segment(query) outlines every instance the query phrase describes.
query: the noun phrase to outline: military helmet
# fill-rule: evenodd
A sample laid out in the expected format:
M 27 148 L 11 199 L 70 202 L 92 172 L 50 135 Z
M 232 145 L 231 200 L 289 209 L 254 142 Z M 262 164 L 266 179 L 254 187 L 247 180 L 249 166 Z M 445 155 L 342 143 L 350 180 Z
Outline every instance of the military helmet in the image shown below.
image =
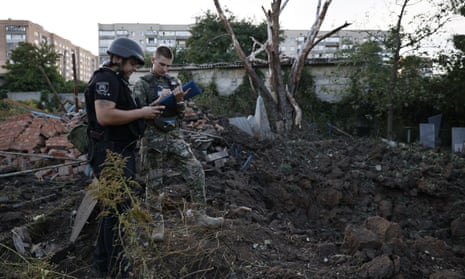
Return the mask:
M 121 37 L 113 41 L 107 51 L 107 54 L 112 55 L 116 55 L 126 59 L 131 57 L 137 60 L 137 61 L 140 65 L 144 65 L 144 55 L 142 49 L 137 42 L 127 38 Z

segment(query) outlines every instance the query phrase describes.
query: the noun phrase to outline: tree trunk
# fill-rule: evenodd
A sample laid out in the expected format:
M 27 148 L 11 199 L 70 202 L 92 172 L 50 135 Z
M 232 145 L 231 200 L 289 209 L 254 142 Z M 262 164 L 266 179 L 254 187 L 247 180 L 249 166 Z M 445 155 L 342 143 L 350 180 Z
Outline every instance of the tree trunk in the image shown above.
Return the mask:
M 289 0 L 284 1 L 283 5 L 281 0 L 273 0 L 271 6 L 271 10 L 266 10 L 262 8 L 267 19 L 268 35 L 267 41 L 262 44 L 259 51 L 265 51 L 267 55 L 270 75 L 270 90 L 265 86 L 264 81 L 260 80 L 251 65 L 250 59 L 255 59 L 256 53 L 251 53 L 249 57 L 246 57 L 236 38 L 234 33 L 219 3 L 219 0 L 214 0 L 215 6 L 220 17 L 227 32 L 230 36 L 237 54 L 244 65 L 246 71 L 254 86 L 264 98 L 267 108 L 271 113 L 270 118 L 274 118 L 276 132 L 281 134 L 290 131 L 295 123 L 297 127 L 301 128 L 302 115 L 303 113 L 295 98 L 300 80 L 301 75 L 305 62 L 310 51 L 317 43 L 333 34 L 343 28 L 350 24 L 347 23 L 317 39 L 317 36 L 324 19 L 331 0 L 325 0 L 322 10 L 321 7 L 322 0 L 318 1 L 316 20 L 307 36 L 307 41 L 303 51 L 293 63 L 287 85 L 284 82 L 279 50 L 280 33 L 279 16 Z M 293 121 L 293 111 L 296 115 Z M 255 39 L 254 43 L 259 43 Z
M 404 0 L 398 19 L 394 32 L 394 45 L 393 62 L 391 72 L 391 78 L 390 83 L 388 88 L 387 117 L 387 139 L 392 140 L 393 120 L 394 115 L 393 110 L 393 98 L 397 86 L 398 74 L 399 61 L 400 57 L 401 43 L 401 35 L 400 33 L 402 25 L 402 21 L 405 11 L 405 9 L 409 1 L 410 0 Z

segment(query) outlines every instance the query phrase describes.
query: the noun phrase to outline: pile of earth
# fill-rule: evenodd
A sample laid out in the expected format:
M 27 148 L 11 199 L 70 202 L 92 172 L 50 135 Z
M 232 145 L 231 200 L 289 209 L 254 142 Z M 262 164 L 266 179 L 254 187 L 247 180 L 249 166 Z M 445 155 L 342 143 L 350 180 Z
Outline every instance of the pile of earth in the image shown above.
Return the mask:
M 218 119 L 224 130 L 214 138 L 214 146 L 226 146 L 230 156 L 219 166 L 205 164 L 208 203 L 207 214 L 214 216 L 225 216 L 223 227 L 211 229 L 196 226 L 187 222 L 183 213 L 188 205 L 188 189 L 175 178 L 167 179 L 163 209 L 165 217 L 165 240 L 154 245 L 140 245 L 145 257 L 136 259 L 136 278 L 431 278 L 465 278 L 465 160 L 463 154 L 450 152 L 448 148 L 425 148 L 416 144 L 393 146 L 378 139 L 364 138 L 351 138 L 345 135 L 329 137 L 304 131 L 297 131 L 286 137 L 277 137 L 271 141 L 260 141 L 227 124 L 226 120 Z M 69 243 L 73 216 L 83 197 L 86 185 L 91 181 L 85 175 L 70 178 L 64 181 L 39 181 L 30 175 L 0 178 L 1 197 L 15 197 L 20 203 L 2 203 L 0 209 L 1 243 L 1 278 L 92 278 L 91 267 L 92 249 L 96 232 L 96 211 L 90 218 L 76 242 Z M 28 225 L 33 243 L 41 243 L 43 250 L 52 245 L 55 251 L 39 260 L 16 254 L 12 239 L 12 229 Z M 46 262 L 53 271 L 42 277 L 38 268 Z

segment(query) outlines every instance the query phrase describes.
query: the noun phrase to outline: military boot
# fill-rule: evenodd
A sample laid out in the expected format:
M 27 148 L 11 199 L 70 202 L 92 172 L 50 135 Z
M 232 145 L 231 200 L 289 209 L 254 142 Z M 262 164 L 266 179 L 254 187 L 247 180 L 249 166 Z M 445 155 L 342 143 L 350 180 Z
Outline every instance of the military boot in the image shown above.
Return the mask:
M 164 239 L 164 221 L 162 211 L 163 205 L 164 193 L 161 193 L 157 196 L 156 196 L 149 200 L 147 202 L 151 203 L 150 207 L 149 207 L 151 211 L 153 228 L 151 235 L 151 239 L 154 241 L 163 241 Z
M 186 211 L 186 215 L 188 222 L 192 222 L 194 224 L 198 226 L 209 228 L 217 228 L 222 226 L 224 222 L 224 218 L 222 217 L 212 217 L 207 215 L 204 210 L 197 210 L 189 209 Z
M 163 215 L 158 213 L 153 216 L 154 223 L 153 221 L 154 227 L 152 231 L 151 238 L 154 241 L 159 242 L 164 240 L 164 222 Z

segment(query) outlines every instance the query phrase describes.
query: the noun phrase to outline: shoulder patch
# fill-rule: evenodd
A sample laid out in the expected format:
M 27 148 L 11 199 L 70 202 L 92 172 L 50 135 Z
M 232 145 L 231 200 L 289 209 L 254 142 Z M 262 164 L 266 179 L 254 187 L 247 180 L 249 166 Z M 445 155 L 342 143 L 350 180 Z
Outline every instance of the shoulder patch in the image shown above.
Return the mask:
M 105 96 L 110 96 L 109 89 L 109 82 L 103 81 L 99 81 L 101 82 L 96 82 L 96 84 L 95 89 L 97 94 Z

